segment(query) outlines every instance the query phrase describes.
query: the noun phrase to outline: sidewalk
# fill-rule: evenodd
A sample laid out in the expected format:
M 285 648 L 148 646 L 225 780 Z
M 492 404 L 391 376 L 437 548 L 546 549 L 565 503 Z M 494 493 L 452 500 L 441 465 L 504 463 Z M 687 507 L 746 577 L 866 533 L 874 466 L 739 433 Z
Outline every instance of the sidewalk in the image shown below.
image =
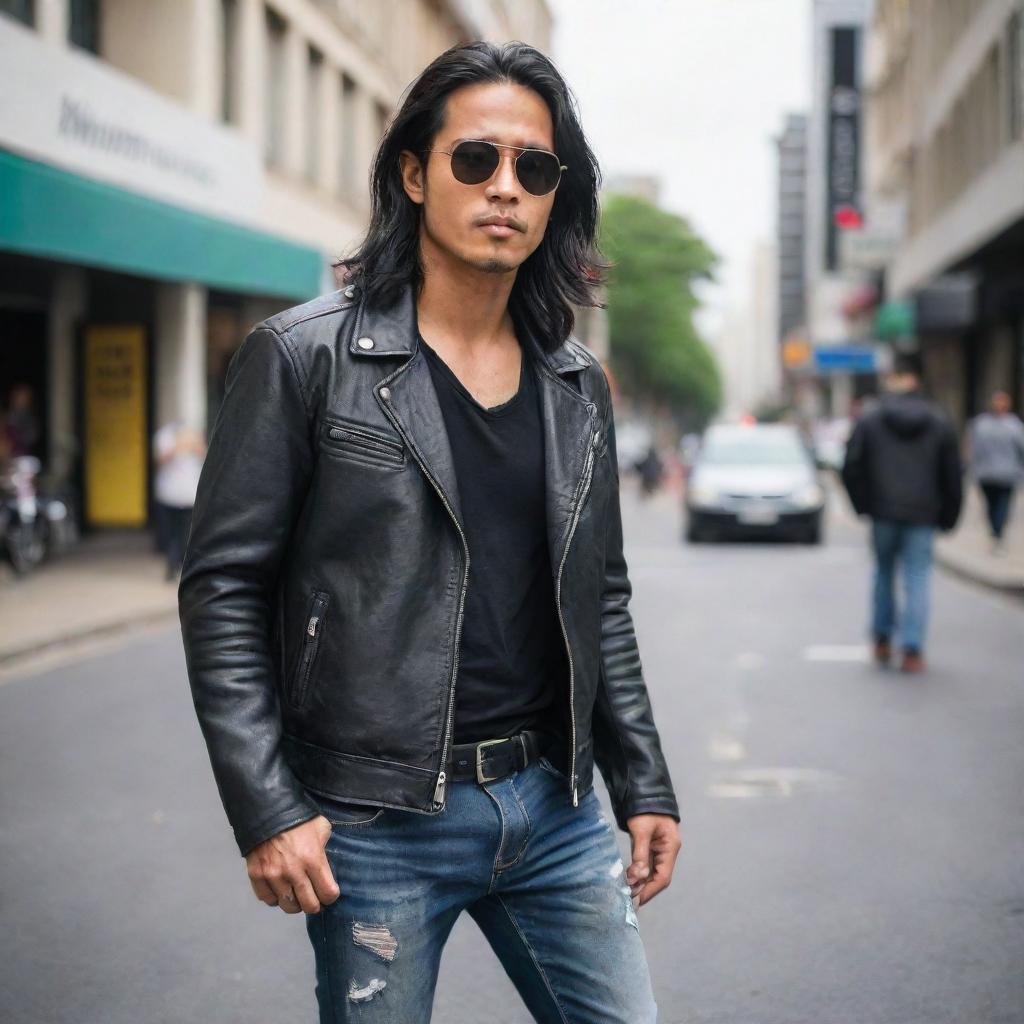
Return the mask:
M 21 579 L 16 577 L 6 565 L 0 573 L 0 668 L 26 655 L 137 624 L 164 620 L 177 621 L 177 584 L 164 579 L 165 561 L 155 550 L 150 532 L 119 531 L 85 538 L 76 547 Z
M 936 544 L 936 559 L 949 570 L 989 586 L 1024 595 L 1024 513 L 1021 508 L 1022 491 L 1016 495 L 1013 513 L 1006 533 L 1004 550 L 997 555 L 992 552 L 982 501 L 976 487 L 965 482 L 965 503 L 959 526 L 953 534 L 941 537 Z

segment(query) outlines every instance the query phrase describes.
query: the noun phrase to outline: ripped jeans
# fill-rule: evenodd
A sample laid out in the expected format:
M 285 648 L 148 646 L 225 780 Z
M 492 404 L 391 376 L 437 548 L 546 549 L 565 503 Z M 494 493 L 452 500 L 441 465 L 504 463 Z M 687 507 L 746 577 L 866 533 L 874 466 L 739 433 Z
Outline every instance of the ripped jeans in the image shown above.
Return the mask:
M 466 909 L 481 929 L 538 1024 L 655 1024 L 657 1011 L 638 925 L 613 830 L 592 787 L 572 808 L 565 776 L 544 757 L 518 772 L 492 783 L 449 782 L 447 808 L 438 816 L 338 803 L 310 793 L 334 826 L 325 850 L 342 894 L 336 902 L 305 918 L 316 960 L 316 991 L 321 1024 L 357 1021 L 378 1024 L 429 1024 L 442 950 L 460 913 Z

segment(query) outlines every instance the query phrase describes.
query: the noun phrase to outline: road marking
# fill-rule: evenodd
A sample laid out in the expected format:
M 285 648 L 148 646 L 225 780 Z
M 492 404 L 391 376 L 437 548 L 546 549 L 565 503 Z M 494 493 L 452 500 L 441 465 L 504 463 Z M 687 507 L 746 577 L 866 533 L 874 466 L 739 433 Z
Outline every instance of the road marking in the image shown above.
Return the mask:
M 863 644 L 856 645 L 827 645 L 809 646 L 803 650 L 803 660 L 813 662 L 837 662 L 860 663 L 869 661 L 869 652 Z
M 744 799 L 782 797 L 787 798 L 800 791 L 824 791 L 835 790 L 841 779 L 836 773 L 821 770 L 781 767 L 777 768 L 745 769 L 721 775 L 712 781 L 707 790 L 708 796 L 721 799 Z

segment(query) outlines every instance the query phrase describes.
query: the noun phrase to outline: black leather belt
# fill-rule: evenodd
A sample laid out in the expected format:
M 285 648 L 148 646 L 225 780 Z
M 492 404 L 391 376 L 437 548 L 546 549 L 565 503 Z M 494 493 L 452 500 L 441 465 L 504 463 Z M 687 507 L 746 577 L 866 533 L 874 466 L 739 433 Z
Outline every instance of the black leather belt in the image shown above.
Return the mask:
M 551 743 L 551 736 L 541 732 L 526 730 L 510 737 L 465 744 L 453 745 L 448 773 L 448 781 L 465 781 L 474 780 L 480 783 L 495 781 L 524 768 L 539 757 Z

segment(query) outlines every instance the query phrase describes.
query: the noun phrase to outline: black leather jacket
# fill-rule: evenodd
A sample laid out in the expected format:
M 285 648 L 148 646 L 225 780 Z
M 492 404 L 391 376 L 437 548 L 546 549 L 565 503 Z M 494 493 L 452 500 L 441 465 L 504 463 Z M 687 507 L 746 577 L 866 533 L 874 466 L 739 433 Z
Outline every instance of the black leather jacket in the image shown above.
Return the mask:
M 353 285 L 268 318 L 252 330 L 232 361 L 199 485 L 178 596 L 188 675 L 219 791 L 241 852 L 320 813 L 306 790 L 346 801 L 435 814 L 445 810 L 445 770 L 452 746 L 454 689 L 469 560 L 448 438 L 426 360 L 417 343 L 415 299 L 410 287 L 391 309 L 370 309 Z M 542 424 L 545 438 L 547 526 L 557 606 L 569 658 L 567 798 L 574 802 L 592 786 L 595 759 L 607 783 L 620 829 L 633 814 L 658 811 L 679 818 L 675 796 L 654 723 L 628 604 L 631 588 L 623 555 L 612 413 L 607 379 L 596 360 L 572 338 L 548 354 L 531 338 L 523 338 L 541 359 Z

